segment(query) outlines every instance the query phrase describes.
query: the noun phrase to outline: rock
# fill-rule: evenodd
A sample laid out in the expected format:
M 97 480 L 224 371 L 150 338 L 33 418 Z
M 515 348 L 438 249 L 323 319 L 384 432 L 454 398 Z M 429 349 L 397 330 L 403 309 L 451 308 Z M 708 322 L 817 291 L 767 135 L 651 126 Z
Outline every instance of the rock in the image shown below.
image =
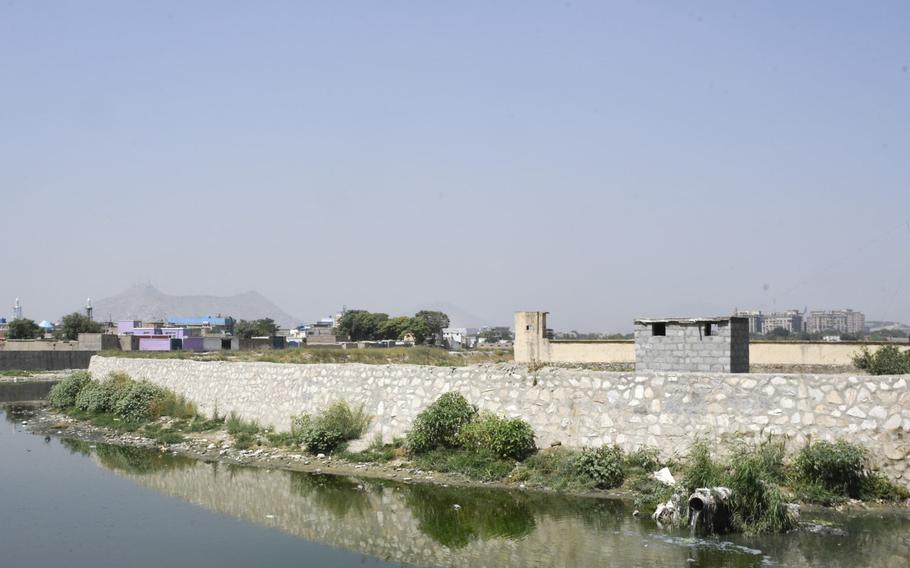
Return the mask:
M 327 456 L 323 453 L 320 453 L 316 455 L 317 459 L 323 459 Z
M 453 509 L 458 510 L 460 510 L 462 507 L 458 504 L 453 504 Z

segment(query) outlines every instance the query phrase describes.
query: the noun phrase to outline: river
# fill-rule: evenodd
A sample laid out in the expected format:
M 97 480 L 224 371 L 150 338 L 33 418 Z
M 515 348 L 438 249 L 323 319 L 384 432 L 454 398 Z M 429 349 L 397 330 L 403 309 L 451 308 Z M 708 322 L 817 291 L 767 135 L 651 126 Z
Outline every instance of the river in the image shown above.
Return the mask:
M 195 566 L 239 567 L 276 566 L 445 566 L 468 567 L 541 566 L 805 566 L 846 567 L 869 566 L 906 567 L 910 556 L 910 520 L 903 511 L 843 515 L 831 512 L 804 514 L 804 518 L 838 529 L 773 536 L 693 538 L 685 531 L 663 531 L 650 520 L 634 518 L 630 504 L 620 501 L 487 489 L 470 490 L 241 467 L 198 461 L 149 450 L 102 445 L 34 435 L 21 423 L 29 417 L 10 405 L 0 421 L 0 565 L 6 567 Z

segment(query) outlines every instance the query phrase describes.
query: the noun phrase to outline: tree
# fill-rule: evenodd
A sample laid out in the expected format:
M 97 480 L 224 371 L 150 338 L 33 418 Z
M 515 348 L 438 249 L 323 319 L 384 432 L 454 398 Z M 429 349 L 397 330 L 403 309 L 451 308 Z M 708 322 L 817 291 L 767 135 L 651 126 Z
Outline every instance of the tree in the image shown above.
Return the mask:
M 67 340 L 77 340 L 80 333 L 103 333 L 103 328 L 99 323 L 92 320 L 87 316 L 78 312 L 74 312 L 63 317 L 59 330 L 62 337 Z
M 343 335 L 348 335 L 351 341 L 370 341 L 380 339 L 379 329 L 381 325 L 389 319 L 389 315 L 382 313 L 374 313 L 364 310 L 350 310 L 344 314 L 339 321 L 337 326 Z
M 432 336 L 431 330 L 425 319 L 409 318 L 409 323 L 406 332 L 413 335 L 416 344 L 424 344 L 428 338 Z
M 485 328 L 479 333 L 479 337 L 484 339 L 485 343 L 495 343 L 503 340 L 507 341 L 513 339 L 513 335 L 509 327 L 491 327 L 489 328 Z
M 234 334 L 239 337 L 248 339 L 252 337 L 268 336 L 272 336 L 278 331 L 278 327 L 270 317 L 250 321 L 244 320 L 240 320 L 234 324 Z
M 415 314 L 414 319 L 419 321 L 426 325 L 428 332 L 426 336 L 427 339 L 433 339 L 432 343 L 435 343 L 436 336 L 441 336 L 443 329 L 449 327 L 450 322 L 449 318 L 445 313 L 438 311 L 421 310 Z
M 7 336 L 10 339 L 35 339 L 41 336 L 42 333 L 40 328 L 33 320 L 25 318 L 21 318 L 19 319 L 15 319 L 9 322 Z
M 399 316 L 385 321 L 380 324 L 377 331 L 377 335 L 379 339 L 388 340 L 399 340 L 407 333 L 411 326 L 412 322 L 412 318 L 404 316 Z
M 791 335 L 790 331 L 786 329 L 778 326 L 765 335 L 771 339 L 780 339 L 787 338 Z

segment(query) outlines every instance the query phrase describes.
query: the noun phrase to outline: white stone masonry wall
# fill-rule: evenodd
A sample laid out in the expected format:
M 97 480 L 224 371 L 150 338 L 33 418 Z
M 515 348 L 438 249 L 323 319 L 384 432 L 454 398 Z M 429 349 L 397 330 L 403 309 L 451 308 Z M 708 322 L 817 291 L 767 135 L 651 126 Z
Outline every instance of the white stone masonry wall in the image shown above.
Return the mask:
M 629 451 L 645 445 L 658 447 L 665 454 L 684 453 L 696 436 L 718 439 L 737 434 L 752 436 L 772 434 L 787 435 L 794 450 L 806 441 L 844 438 L 865 446 L 881 469 L 910 487 L 910 393 L 907 376 L 797 375 L 651 372 L 647 373 L 622 373 L 549 368 L 531 372 L 524 365 L 502 364 L 452 368 L 409 365 L 235 363 L 94 356 L 89 369 L 95 377 L 103 379 L 111 371 L 122 371 L 137 379 L 145 379 L 188 396 L 205 414 L 233 412 L 283 431 L 289 428 L 291 416 L 305 412 L 319 412 L 338 399 L 360 405 L 374 418 L 365 439 L 381 434 L 386 441 L 406 433 L 417 414 L 446 391 L 458 391 L 483 410 L 527 419 L 537 435 L 538 446 L 545 447 L 557 441 L 570 448 L 615 443 Z

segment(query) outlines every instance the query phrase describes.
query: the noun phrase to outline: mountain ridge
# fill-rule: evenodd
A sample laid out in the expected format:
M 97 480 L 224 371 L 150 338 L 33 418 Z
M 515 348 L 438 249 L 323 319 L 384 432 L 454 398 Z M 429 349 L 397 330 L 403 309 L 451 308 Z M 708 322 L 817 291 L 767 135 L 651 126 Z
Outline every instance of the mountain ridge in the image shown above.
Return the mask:
M 232 317 L 236 319 L 257 319 L 267 317 L 272 318 L 280 327 L 291 327 L 297 325 L 297 319 L 258 292 L 252 290 L 229 296 L 199 295 L 172 295 L 162 292 L 150 284 L 136 284 L 115 295 L 92 302 L 97 319 L 126 320 L 134 319 L 148 321 L 163 320 L 167 318 L 209 316 Z

